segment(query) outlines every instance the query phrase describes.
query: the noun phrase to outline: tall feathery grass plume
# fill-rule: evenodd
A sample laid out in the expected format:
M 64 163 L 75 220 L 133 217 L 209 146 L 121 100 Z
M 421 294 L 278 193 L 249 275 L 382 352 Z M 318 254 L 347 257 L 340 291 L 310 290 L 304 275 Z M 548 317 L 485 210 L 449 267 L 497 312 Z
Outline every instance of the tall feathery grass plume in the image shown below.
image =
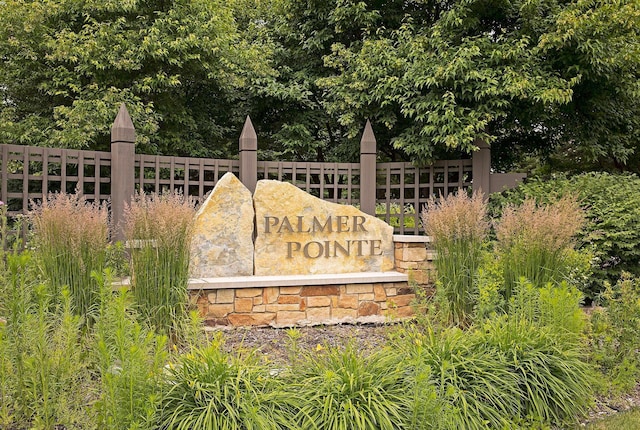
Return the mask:
M 440 199 L 431 198 L 420 215 L 426 234 L 431 235 L 436 253 L 435 265 L 437 281 L 436 298 L 449 322 L 458 325 L 465 325 L 472 313 L 474 304 L 474 279 L 477 269 L 481 265 L 482 247 L 489 229 L 489 225 L 486 215 L 487 209 L 482 193 L 474 193 L 470 196 L 461 189 L 456 194 Z
M 575 244 L 574 239 L 585 223 L 585 215 L 575 196 L 565 196 L 551 204 L 540 206 L 532 199 L 527 199 L 519 206 L 506 206 L 501 218 L 496 224 L 497 248 L 503 271 L 506 299 L 508 300 L 515 286 L 522 276 L 540 288 L 549 282 L 558 283 L 570 272 L 571 256 Z
M 133 294 L 141 315 L 160 332 L 166 334 L 174 334 L 179 322 L 186 317 L 189 252 L 189 248 L 195 211 L 195 202 L 191 198 L 180 193 L 164 193 L 160 194 L 136 195 L 131 204 L 125 208 L 125 234 L 131 249 L 131 267 Z
M 55 193 L 48 196 L 41 202 L 32 204 L 33 209 L 28 213 L 33 228 L 36 260 L 53 297 L 61 297 L 62 286 L 67 286 L 71 294 L 72 307 L 75 313 L 87 317 L 89 321 L 90 314 L 98 304 L 99 296 L 99 287 L 90 275 L 92 271 L 101 272 L 104 268 L 107 257 L 108 225 L 108 209 L 106 204 L 88 201 L 80 194 Z

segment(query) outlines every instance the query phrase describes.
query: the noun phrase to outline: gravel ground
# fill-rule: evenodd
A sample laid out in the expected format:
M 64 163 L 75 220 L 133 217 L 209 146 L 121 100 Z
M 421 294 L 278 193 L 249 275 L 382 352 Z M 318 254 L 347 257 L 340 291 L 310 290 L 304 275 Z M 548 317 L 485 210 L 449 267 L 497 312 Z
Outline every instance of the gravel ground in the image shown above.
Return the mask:
M 388 335 L 396 326 L 391 324 L 377 325 L 370 325 L 338 325 L 305 327 L 295 329 L 298 349 L 308 351 L 316 349 L 319 345 L 323 347 L 332 346 L 342 346 L 353 340 L 360 350 L 366 353 L 379 349 L 385 344 Z M 255 350 L 261 356 L 277 365 L 286 364 L 289 360 L 287 351 L 290 343 L 290 329 L 259 328 L 236 328 L 221 331 L 226 351 L 235 351 L 244 349 Z M 613 398 L 598 398 L 590 413 L 579 425 L 584 426 L 590 422 L 627 410 L 640 407 L 640 385 L 634 391 L 621 397 Z

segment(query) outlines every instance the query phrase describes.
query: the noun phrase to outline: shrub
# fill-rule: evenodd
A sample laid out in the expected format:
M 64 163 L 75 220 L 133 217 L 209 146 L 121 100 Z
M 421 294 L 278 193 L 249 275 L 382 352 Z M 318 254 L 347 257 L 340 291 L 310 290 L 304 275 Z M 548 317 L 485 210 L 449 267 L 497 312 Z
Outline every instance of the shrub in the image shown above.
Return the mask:
M 295 395 L 297 410 L 296 428 L 311 429 L 359 429 L 363 430 L 417 428 L 420 421 L 413 415 L 416 402 L 424 396 L 417 388 L 415 379 L 410 378 L 406 367 L 400 358 L 390 350 L 382 350 L 366 356 L 357 351 L 353 343 L 348 343 L 345 348 L 329 348 L 306 355 L 304 360 L 294 367 L 295 381 L 289 388 L 291 395 Z M 421 406 L 426 409 L 427 404 L 423 402 Z
M 284 397 L 278 389 L 278 379 L 270 376 L 267 366 L 259 364 L 254 355 L 236 356 L 226 354 L 221 347 L 221 338 L 217 337 L 207 348 L 194 350 L 190 353 L 180 356 L 175 364 L 171 364 L 168 373 L 165 390 L 157 417 L 157 424 L 160 428 L 169 430 L 174 429 L 249 430 L 276 429 L 291 424 L 291 420 L 280 406 L 284 404 Z
M 432 237 L 437 255 L 435 262 L 437 280 L 436 296 L 449 320 L 455 324 L 464 325 L 468 320 L 473 310 L 474 302 L 474 278 L 481 262 L 482 252 L 482 246 L 487 234 L 489 225 L 486 219 L 486 208 L 482 194 L 474 194 L 471 198 L 463 191 L 440 200 L 431 199 L 421 214 L 425 232 Z
M 107 257 L 108 221 L 108 212 L 106 206 L 88 202 L 79 194 L 58 193 L 50 195 L 40 204 L 36 204 L 30 215 L 35 235 L 35 255 L 44 276 L 52 290 L 51 297 L 60 297 L 60 292 L 63 286 L 67 286 L 71 293 L 73 310 L 79 315 L 86 316 L 97 306 L 99 291 L 99 287 L 91 277 L 91 271 L 102 272 Z
M 573 239 L 584 223 L 584 215 L 575 198 L 567 196 L 547 205 L 537 206 L 534 200 L 528 198 L 519 206 L 507 206 L 495 228 L 497 239 L 496 247 L 502 268 L 506 301 L 508 301 L 514 288 L 520 277 L 524 277 L 540 288 L 549 282 L 556 283 L 566 278 L 571 271 Z
M 189 252 L 191 229 L 195 213 L 193 200 L 180 194 L 165 193 L 160 195 L 137 195 L 130 206 L 125 209 L 125 233 L 131 247 L 131 262 L 132 284 L 134 297 L 142 317 L 149 321 L 160 332 L 168 334 L 175 330 L 174 323 L 186 317 Z
M 605 280 L 615 284 L 623 270 L 640 276 L 640 231 L 637 227 L 640 223 L 640 179 L 635 175 L 614 175 L 606 173 L 588 173 L 569 178 L 561 176 L 546 180 L 538 178 L 531 179 L 518 187 L 501 195 L 492 195 L 492 211 L 496 217 L 507 204 L 518 204 L 528 197 L 542 203 L 553 201 L 564 195 L 576 195 L 585 209 L 588 222 L 582 228 L 579 235 L 579 248 L 593 251 L 595 265 L 594 276 L 581 288 L 588 299 L 595 299 L 603 289 Z
M 594 311 L 591 316 L 591 358 L 603 374 L 610 380 L 613 391 L 624 392 L 634 388 L 640 380 L 640 280 L 632 277 L 628 274 L 623 274 L 622 278 L 614 285 L 607 284 L 601 298 L 605 307 Z

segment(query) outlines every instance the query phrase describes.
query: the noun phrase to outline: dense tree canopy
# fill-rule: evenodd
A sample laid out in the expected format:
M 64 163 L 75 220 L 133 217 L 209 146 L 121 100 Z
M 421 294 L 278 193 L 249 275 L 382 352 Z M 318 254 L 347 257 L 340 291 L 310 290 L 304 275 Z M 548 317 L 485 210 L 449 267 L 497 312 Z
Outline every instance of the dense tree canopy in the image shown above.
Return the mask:
M 366 118 L 372 119 L 383 159 L 409 158 L 422 163 L 451 151 L 472 152 L 479 137 L 491 142 L 496 168 L 526 165 L 529 156 L 557 167 L 587 169 L 595 167 L 637 170 L 640 148 L 640 5 L 638 0 L 325 0 L 184 0 L 178 1 L 52 0 L 44 1 L 6 0 L 0 7 L 0 82 L 4 100 L 0 114 L 0 138 L 4 142 L 99 148 L 107 143 L 109 124 L 120 101 L 128 102 L 145 151 L 200 155 L 233 155 L 243 115 L 252 114 L 264 156 L 352 161 L 357 155 L 357 139 Z
M 232 132 L 237 142 L 237 129 L 246 114 L 245 93 L 257 78 L 269 76 L 272 70 L 268 65 L 269 45 L 251 40 L 252 29 L 238 27 L 242 18 L 237 12 L 245 9 L 240 2 L 221 0 L 148 1 L 140 0 L 55 0 L 41 1 L 5 0 L 0 7 L 0 84 L 4 103 L 0 115 L 0 137 L 4 141 L 43 145 L 102 148 L 108 141 L 109 129 L 118 105 L 126 101 L 138 130 L 140 151 L 200 155 L 224 155 L 225 138 Z

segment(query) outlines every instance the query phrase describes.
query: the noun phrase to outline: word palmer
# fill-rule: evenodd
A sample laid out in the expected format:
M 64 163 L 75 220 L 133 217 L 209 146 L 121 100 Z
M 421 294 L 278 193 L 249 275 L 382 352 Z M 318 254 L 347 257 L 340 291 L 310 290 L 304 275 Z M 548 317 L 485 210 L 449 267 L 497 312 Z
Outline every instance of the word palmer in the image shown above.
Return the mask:
M 279 233 L 327 233 L 368 232 L 364 225 L 367 219 L 363 216 L 328 216 L 323 222 L 315 216 L 311 217 L 297 216 L 292 220 L 287 216 L 280 218 L 273 216 L 264 216 L 264 234 Z M 353 254 L 359 256 L 377 256 L 382 255 L 381 240 L 353 239 L 341 241 L 334 240 L 310 241 L 305 243 L 296 241 L 287 241 L 287 258 L 292 258 L 296 255 L 302 254 L 305 258 L 315 259 L 320 257 L 327 258 L 334 258 L 341 255 L 348 257 Z

